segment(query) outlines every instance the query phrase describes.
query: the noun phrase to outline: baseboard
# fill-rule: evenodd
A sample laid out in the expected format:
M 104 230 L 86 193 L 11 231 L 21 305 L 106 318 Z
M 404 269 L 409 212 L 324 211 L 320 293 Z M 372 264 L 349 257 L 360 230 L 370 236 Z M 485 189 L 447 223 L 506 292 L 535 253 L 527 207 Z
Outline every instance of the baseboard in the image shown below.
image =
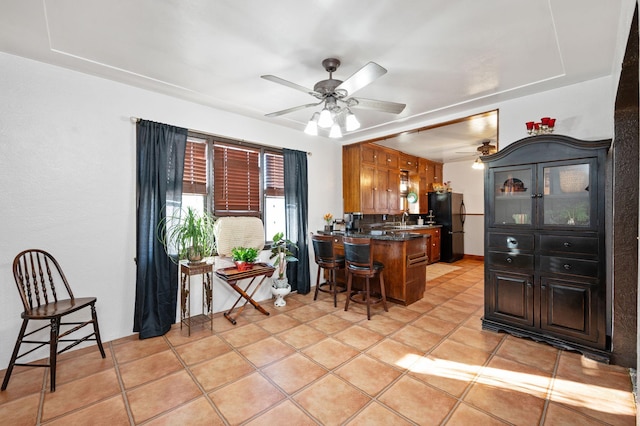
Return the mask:
M 484 261 L 484 256 L 476 255 L 464 254 L 463 259 L 466 260 L 471 260 Z

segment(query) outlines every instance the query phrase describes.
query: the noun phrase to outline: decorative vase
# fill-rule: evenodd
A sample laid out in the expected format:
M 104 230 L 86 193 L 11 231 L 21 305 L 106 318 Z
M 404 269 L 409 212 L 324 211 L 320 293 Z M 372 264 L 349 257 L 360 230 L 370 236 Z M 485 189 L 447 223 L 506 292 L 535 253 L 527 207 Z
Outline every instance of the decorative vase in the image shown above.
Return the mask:
M 327 232 L 332 232 L 333 230 L 333 226 L 329 224 L 328 224 L 324 226 L 324 231 Z
M 203 262 L 203 258 L 202 254 L 193 247 L 189 247 L 187 250 L 187 258 L 189 263 L 192 264 L 198 264 Z
M 291 292 L 291 287 L 288 282 L 286 278 L 281 279 L 275 278 L 271 288 L 272 295 L 277 298 L 274 302 L 274 306 L 278 307 L 282 307 L 286 306 L 286 302 L 283 298 Z

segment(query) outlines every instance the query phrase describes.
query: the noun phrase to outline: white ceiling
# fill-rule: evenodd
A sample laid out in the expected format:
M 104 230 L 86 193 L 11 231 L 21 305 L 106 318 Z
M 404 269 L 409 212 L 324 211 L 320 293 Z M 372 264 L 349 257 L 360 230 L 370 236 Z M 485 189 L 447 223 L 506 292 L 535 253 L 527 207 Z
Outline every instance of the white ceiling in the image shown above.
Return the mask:
M 344 80 L 371 60 L 385 67 L 389 72 L 358 92 L 357 96 L 407 104 L 401 115 L 365 110 L 354 110 L 363 127 L 343 137 L 344 144 L 396 133 L 471 110 L 482 111 L 484 105 L 609 75 L 615 70 L 615 47 L 620 37 L 625 37 L 628 29 L 620 28 L 621 16 L 634 0 L 578 0 L 349 0 L 206 1 L 146 0 L 3 0 L 0 6 L 0 51 L 81 71 L 302 131 L 315 109 L 308 109 L 274 118 L 263 117 L 268 113 L 316 101 L 309 95 L 259 78 L 269 73 L 311 89 L 317 81 L 329 78 L 320 63 L 327 57 L 339 58 L 342 64 L 333 77 Z M 485 136 L 462 130 L 454 138 L 463 139 L 473 149 Z

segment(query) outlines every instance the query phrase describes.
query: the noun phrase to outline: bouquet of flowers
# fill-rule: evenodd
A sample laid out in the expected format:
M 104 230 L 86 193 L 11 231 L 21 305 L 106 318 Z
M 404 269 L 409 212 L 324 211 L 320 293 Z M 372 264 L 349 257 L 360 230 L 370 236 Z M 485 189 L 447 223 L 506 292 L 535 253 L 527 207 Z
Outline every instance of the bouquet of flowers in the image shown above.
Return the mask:
M 323 218 L 327 224 L 328 225 L 330 225 L 332 220 L 333 220 L 333 215 L 330 213 L 326 213 L 323 217 Z

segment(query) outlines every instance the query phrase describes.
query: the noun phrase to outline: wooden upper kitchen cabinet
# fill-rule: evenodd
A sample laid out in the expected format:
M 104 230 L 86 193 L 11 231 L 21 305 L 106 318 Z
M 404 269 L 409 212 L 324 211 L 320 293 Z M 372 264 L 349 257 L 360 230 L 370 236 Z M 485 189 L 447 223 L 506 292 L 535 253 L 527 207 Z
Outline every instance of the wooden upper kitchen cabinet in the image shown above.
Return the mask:
M 370 143 L 363 143 L 343 146 L 343 192 L 344 212 L 357 212 L 365 214 L 402 214 L 400 194 L 400 176 L 401 170 L 410 172 L 410 181 L 418 183 L 419 201 L 419 213 L 424 214 L 428 213 L 428 199 L 427 192 L 432 191 L 432 182 L 442 182 L 442 164 L 383 147 Z
M 442 182 L 442 163 L 438 163 L 424 158 L 418 158 L 419 195 L 419 214 L 428 214 L 429 210 L 428 205 L 428 193 L 433 191 L 433 182 L 440 183 Z
M 408 171 L 411 173 L 418 171 L 418 157 L 414 156 L 404 153 L 400 153 L 400 164 L 399 169 Z
M 343 199 L 345 212 L 359 212 L 365 214 L 400 214 L 400 209 L 399 152 L 387 149 L 371 144 L 357 144 L 343 146 Z

